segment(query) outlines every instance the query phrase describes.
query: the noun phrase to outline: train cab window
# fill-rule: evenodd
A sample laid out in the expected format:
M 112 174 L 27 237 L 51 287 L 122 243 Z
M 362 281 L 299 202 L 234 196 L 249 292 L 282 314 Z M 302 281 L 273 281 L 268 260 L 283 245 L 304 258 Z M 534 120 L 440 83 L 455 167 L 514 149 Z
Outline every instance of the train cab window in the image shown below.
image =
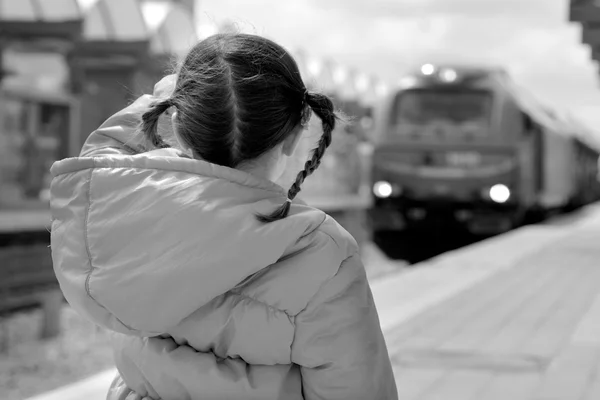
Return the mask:
M 492 96 L 488 91 L 459 89 L 448 90 L 430 89 L 419 89 L 401 92 L 396 98 L 393 110 L 393 114 L 390 120 L 393 128 L 399 134 L 425 136 L 432 132 L 441 132 L 453 135 L 465 134 L 472 136 L 483 136 L 487 134 L 491 120 Z

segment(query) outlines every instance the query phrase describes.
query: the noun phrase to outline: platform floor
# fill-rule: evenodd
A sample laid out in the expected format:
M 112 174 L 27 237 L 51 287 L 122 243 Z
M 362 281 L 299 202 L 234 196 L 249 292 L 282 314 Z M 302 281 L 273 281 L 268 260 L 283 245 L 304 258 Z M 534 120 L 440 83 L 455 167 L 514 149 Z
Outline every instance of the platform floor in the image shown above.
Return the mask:
M 396 376 L 400 400 L 600 400 L 600 206 L 594 205 L 571 217 L 536 226 L 526 227 L 496 238 L 438 257 L 423 264 L 373 281 L 372 287 Z M 98 390 L 110 382 L 112 371 L 88 380 L 34 399 L 38 400 L 105 399 L 105 391 Z
M 558 233 L 554 240 L 514 261 L 507 267 L 450 298 L 428 309 L 385 334 L 395 370 L 400 400 L 498 400 L 502 399 L 519 400 L 600 400 L 600 226 L 586 225 Z

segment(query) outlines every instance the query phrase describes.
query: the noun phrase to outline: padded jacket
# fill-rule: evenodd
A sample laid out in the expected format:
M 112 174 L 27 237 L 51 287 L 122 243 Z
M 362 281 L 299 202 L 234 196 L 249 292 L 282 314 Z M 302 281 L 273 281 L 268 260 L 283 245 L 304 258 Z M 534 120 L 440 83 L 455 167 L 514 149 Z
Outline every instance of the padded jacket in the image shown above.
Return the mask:
M 292 205 L 289 217 L 266 225 L 255 218 L 256 213 L 269 213 L 285 201 L 287 192 L 276 184 L 241 171 L 192 159 L 176 149 L 147 150 L 134 135 L 140 116 L 159 92 L 144 96 L 110 118 L 88 138 L 79 157 L 60 160 L 51 167 L 52 255 L 56 274 L 66 299 L 80 314 L 111 332 L 118 375 L 108 392 L 109 400 L 161 399 L 166 400 L 285 400 L 395 400 L 397 393 L 391 366 L 376 310 L 356 242 L 336 221 L 322 212 L 299 202 Z

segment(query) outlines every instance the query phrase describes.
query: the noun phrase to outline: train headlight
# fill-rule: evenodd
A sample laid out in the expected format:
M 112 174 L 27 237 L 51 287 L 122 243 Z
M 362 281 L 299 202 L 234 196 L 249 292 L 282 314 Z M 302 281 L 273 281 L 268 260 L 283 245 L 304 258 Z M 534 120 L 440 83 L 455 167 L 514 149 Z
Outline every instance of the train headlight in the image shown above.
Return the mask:
M 374 184 L 373 188 L 373 192 L 376 197 L 381 198 L 388 198 L 393 194 L 394 190 L 393 186 L 388 182 L 384 181 L 379 181 Z
M 511 193 L 510 189 L 506 185 L 500 184 L 496 184 L 490 188 L 489 192 L 489 196 L 491 200 L 497 203 L 506 203 L 510 199 Z

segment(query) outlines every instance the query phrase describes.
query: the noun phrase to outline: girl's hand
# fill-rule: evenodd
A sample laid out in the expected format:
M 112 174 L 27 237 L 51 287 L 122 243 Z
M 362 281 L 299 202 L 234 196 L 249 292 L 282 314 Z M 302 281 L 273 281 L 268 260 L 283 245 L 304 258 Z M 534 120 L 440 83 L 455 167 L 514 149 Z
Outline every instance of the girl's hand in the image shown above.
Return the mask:
M 155 84 L 153 96 L 156 97 L 165 98 L 170 97 L 175 88 L 177 78 L 176 74 L 172 74 L 164 77 L 159 82 Z

